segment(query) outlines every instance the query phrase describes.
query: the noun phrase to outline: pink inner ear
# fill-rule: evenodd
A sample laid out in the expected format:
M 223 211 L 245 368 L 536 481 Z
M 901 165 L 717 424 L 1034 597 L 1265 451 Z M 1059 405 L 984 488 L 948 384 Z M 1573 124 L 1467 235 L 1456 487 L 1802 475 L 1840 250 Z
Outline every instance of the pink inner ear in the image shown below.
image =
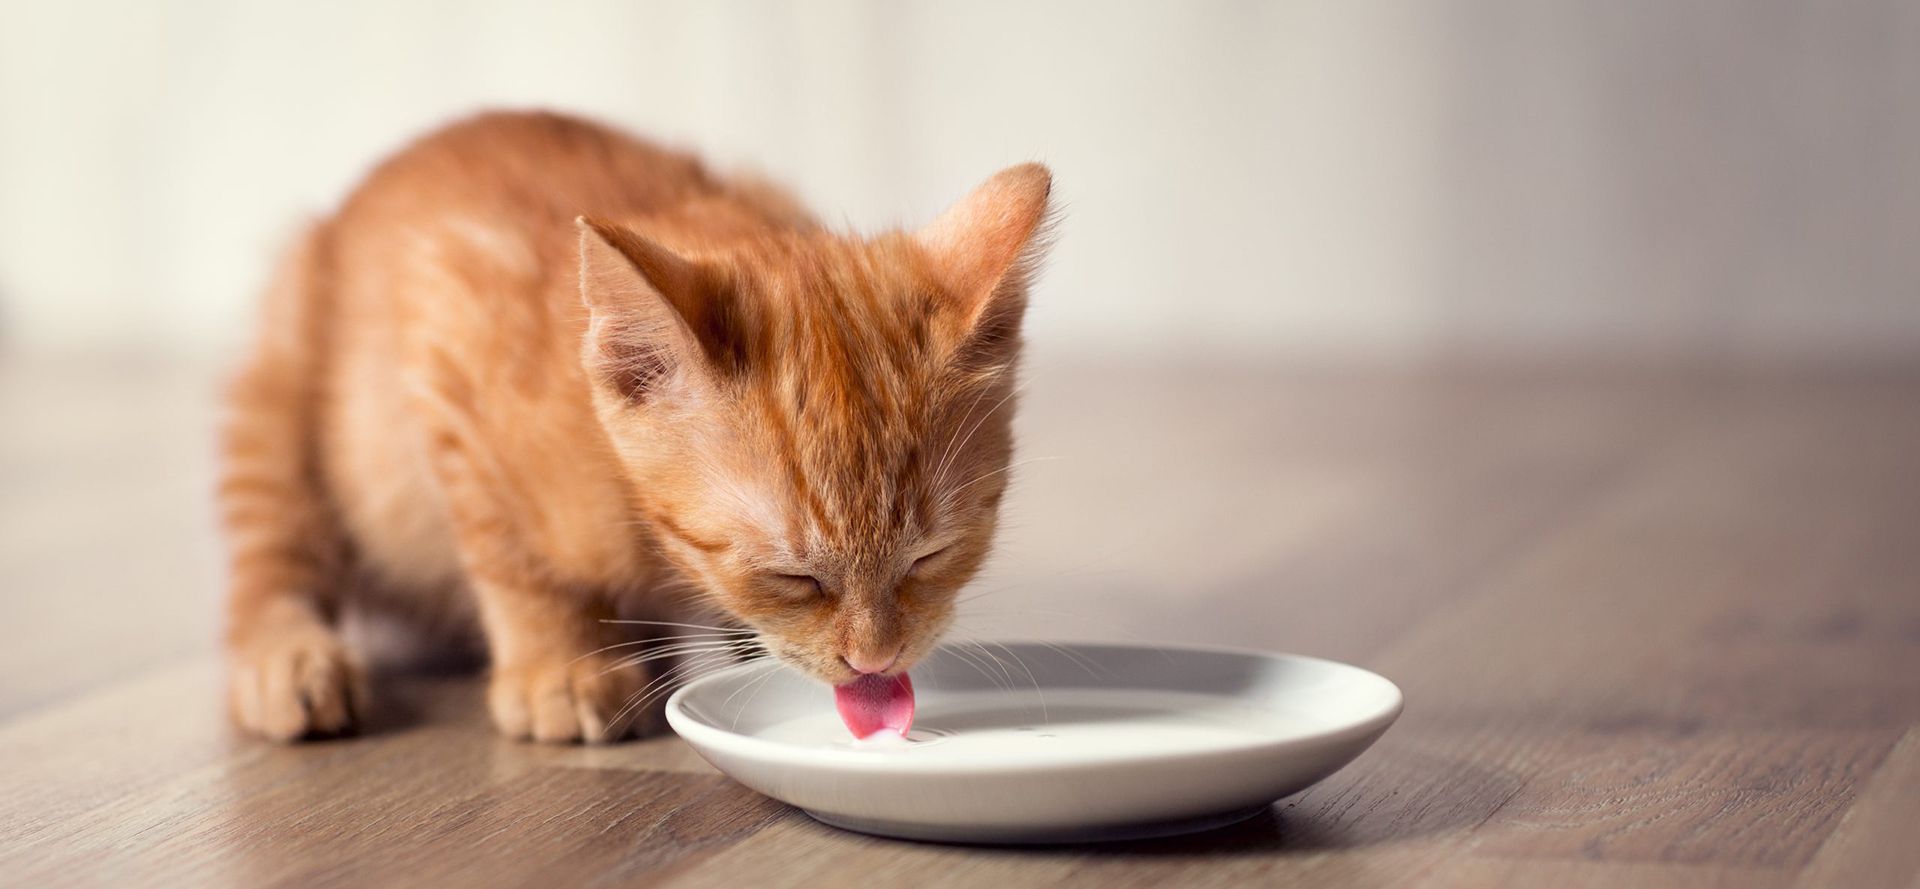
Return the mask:
M 835 687 L 836 707 L 844 723 L 856 739 L 865 739 L 883 730 L 890 730 L 903 737 L 911 727 L 915 709 L 913 685 L 906 674 L 894 676 L 871 674 Z

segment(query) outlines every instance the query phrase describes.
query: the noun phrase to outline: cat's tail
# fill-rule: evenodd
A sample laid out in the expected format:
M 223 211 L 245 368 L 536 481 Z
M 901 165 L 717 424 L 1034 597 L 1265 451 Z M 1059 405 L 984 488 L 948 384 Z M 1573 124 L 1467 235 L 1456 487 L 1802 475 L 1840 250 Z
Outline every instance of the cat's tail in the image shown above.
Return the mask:
M 250 352 L 230 380 L 220 444 L 220 472 L 217 499 L 228 551 L 227 642 L 233 663 L 232 700 L 235 717 L 250 730 L 285 739 L 352 728 L 358 673 L 333 629 L 346 553 L 345 539 L 321 477 L 319 461 L 319 403 L 327 356 L 327 227 L 320 223 L 302 233 L 284 256 L 263 298 L 259 327 Z

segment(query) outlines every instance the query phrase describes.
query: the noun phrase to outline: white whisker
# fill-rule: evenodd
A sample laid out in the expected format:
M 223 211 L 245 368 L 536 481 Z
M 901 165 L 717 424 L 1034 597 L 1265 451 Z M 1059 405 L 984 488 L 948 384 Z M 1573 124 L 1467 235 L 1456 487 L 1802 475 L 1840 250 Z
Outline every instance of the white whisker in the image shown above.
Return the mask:
M 750 650 L 751 640 L 742 642 L 728 643 L 684 643 L 619 659 L 602 671 L 601 675 L 618 670 L 665 658 L 697 655 L 730 653 Z
M 662 672 L 639 690 L 630 695 L 628 701 L 608 724 L 617 726 L 630 715 L 637 719 L 645 705 L 653 696 L 653 690 L 672 688 L 678 677 L 685 678 L 681 675 L 720 656 L 715 653 L 703 653 L 694 656 Z
M 949 447 L 948 452 L 934 476 L 932 484 L 936 488 L 943 484 L 947 473 L 959 455 L 975 433 L 989 418 L 1011 399 L 1025 390 L 1026 386 L 1014 386 L 991 408 L 977 419 L 957 444 Z
M 662 626 L 715 631 L 725 633 L 751 633 L 751 630 L 737 627 L 727 627 L 667 621 L 619 619 L 601 619 L 599 623 L 631 625 Z
M 999 378 L 1008 372 L 1012 365 L 1005 365 L 975 384 L 979 387 L 967 411 L 955 425 L 957 427 L 965 424 L 971 419 L 983 399 L 999 383 Z M 938 469 L 931 478 L 937 482 L 944 474 L 945 468 L 956 452 L 958 438 L 949 441 L 941 457 Z
M 960 492 L 979 482 L 1029 464 L 1064 459 L 1064 456 L 1045 456 L 1025 459 L 1013 462 L 1006 466 L 982 474 L 964 484 L 944 491 L 941 496 L 941 504 L 942 508 L 949 506 Z
M 750 687 L 755 689 L 734 713 L 729 726 L 730 730 L 736 729 L 739 719 L 750 706 L 761 688 L 770 683 L 771 678 L 779 671 L 777 663 L 773 668 L 767 669 L 761 677 L 746 684 L 739 688 L 722 703 L 721 711 L 725 710 L 728 703 L 742 691 Z
M 752 701 L 756 698 L 760 691 L 770 684 L 769 679 L 778 670 L 768 670 L 765 676 L 756 684 L 755 689 L 742 704 L 739 710 L 735 712 L 731 725 L 737 726 L 738 719 L 751 705 Z
M 672 642 L 691 640 L 736 641 L 732 636 L 713 633 L 696 633 L 644 638 L 611 644 L 581 655 L 573 660 L 576 662 L 615 649 L 646 645 L 655 645 Z

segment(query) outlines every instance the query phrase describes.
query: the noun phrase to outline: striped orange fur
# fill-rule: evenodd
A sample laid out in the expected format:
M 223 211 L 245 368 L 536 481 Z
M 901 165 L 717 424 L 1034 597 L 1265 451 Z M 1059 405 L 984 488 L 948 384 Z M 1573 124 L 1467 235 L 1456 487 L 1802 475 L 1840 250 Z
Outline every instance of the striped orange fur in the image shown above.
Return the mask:
M 488 701 L 496 725 L 511 737 L 603 742 L 628 732 L 622 711 L 650 677 L 606 652 L 610 617 L 713 613 L 754 632 L 768 650 L 826 682 L 851 680 L 854 666 L 904 671 L 931 648 L 951 619 L 955 592 L 975 573 L 991 547 L 1011 449 L 1014 378 L 1029 279 L 1045 239 L 1050 174 L 1035 164 L 1003 170 L 922 230 L 858 237 L 826 230 L 781 191 L 761 182 L 715 176 L 694 159 L 584 120 L 543 113 L 491 113 L 430 134 L 378 166 L 334 214 L 301 237 L 268 291 L 259 334 L 230 391 L 220 498 L 230 551 L 229 630 L 232 711 L 243 727 L 281 740 L 350 730 L 363 716 L 367 680 L 336 628 L 342 609 L 357 607 L 400 615 L 443 636 L 483 637 L 492 662 Z

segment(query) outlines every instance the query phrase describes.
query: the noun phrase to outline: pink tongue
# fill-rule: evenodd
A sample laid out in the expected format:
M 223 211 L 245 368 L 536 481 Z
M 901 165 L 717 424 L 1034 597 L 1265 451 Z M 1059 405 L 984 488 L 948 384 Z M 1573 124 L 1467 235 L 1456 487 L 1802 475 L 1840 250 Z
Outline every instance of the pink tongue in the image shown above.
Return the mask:
M 904 736 L 911 725 L 914 714 L 914 694 L 911 680 L 904 674 L 893 676 L 870 674 L 835 688 L 836 707 L 845 724 L 857 739 L 864 739 L 884 729 Z

